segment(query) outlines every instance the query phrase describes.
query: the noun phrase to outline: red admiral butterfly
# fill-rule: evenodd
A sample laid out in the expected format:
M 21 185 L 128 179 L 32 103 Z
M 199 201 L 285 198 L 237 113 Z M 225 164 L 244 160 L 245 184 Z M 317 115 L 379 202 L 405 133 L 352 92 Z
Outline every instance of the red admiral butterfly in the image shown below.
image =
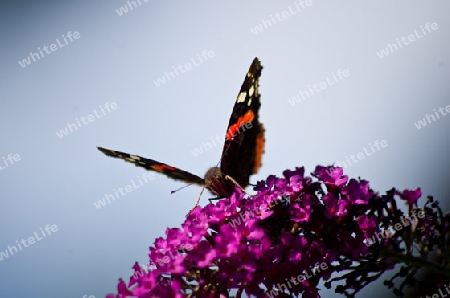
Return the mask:
M 242 187 L 249 185 L 249 176 L 256 173 L 260 169 L 265 142 L 263 125 L 259 122 L 258 117 L 260 105 L 260 95 L 258 91 L 259 79 L 262 69 L 260 61 L 255 57 L 248 71 L 236 100 L 229 122 L 225 138 L 225 142 L 220 163 L 220 167 L 213 167 L 208 170 L 203 178 L 188 172 L 154 160 L 113 150 L 97 147 L 102 152 L 107 155 L 115 158 L 119 158 L 143 168 L 161 173 L 173 179 L 195 184 L 203 186 L 216 195 L 220 197 L 229 197 L 232 193 L 234 189 L 233 179 Z

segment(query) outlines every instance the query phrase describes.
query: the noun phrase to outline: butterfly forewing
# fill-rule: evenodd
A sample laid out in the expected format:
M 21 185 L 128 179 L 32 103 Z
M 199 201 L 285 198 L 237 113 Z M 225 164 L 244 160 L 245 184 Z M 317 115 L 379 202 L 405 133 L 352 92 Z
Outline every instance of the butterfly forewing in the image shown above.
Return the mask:
M 229 125 L 226 133 L 225 142 L 221 159 L 221 172 L 230 176 L 236 180 L 243 188 L 249 184 L 249 176 L 257 172 L 261 164 L 261 160 L 264 149 L 264 127 L 259 121 L 259 109 L 261 105 L 259 90 L 259 79 L 261 75 L 262 67 L 259 60 L 255 58 L 252 63 L 246 76 L 239 92 L 229 121 Z
M 200 177 L 183 170 L 174 167 L 167 164 L 161 163 L 154 160 L 122 152 L 104 148 L 100 147 L 96 147 L 106 155 L 124 160 L 133 164 L 138 167 L 144 168 L 148 170 L 155 171 L 163 174 L 175 180 L 179 180 L 188 183 L 192 183 L 200 185 L 204 185 L 204 179 Z

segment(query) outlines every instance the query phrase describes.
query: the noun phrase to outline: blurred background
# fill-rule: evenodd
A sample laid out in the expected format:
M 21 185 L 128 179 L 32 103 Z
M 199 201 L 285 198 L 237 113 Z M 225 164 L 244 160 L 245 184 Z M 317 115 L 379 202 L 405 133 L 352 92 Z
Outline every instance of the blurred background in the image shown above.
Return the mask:
M 450 162 L 448 157 L 450 118 L 437 110 L 450 105 L 450 37 L 449 1 L 396 1 L 356 2 L 330 1 L 199 1 L 179 2 L 134 0 L 82 1 L 3 1 L 0 16 L 1 53 L 0 58 L 0 203 L 0 297 L 104 297 L 106 293 L 115 292 L 118 278 L 129 279 L 135 261 L 147 263 L 148 247 L 170 227 L 179 227 L 198 196 L 200 188 L 193 185 L 171 196 L 169 192 L 185 185 L 157 174 L 146 184 L 142 178 L 145 170 L 103 155 L 96 146 L 137 154 L 176 166 L 201 176 L 221 159 L 222 144 L 213 145 L 212 139 L 223 138 L 237 93 L 253 58 L 259 57 L 264 67 L 260 83 L 261 101 L 260 119 L 266 127 L 266 145 L 262 169 L 250 180 L 255 183 L 271 174 L 281 175 L 283 170 L 303 165 L 309 173 L 315 166 L 343 162 L 384 139 L 387 145 L 345 168 L 346 175 L 368 179 L 373 189 L 383 193 L 392 187 L 414 189 L 420 186 L 424 195 L 433 195 L 448 210 Z M 17 252 L 11 248 L 23 239 L 40 236 L 46 225 L 57 225 L 57 231 Z M 383 278 L 361 292 L 360 297 L 393 296 L 382 284 Z M 144 182 L 141 186 L 109 203 L 103 198 L 132 183 L 139 185 L 139 178 Z M 192 62 L 192 69 L 176 73 L 174 68 Z M 332 291 L 323 290 L 322 297 L 337 297 Z M 308 90 L 322 82 L 325 88 L 312 92 Z M 208 196 L 204 194 L 201 205 L 206 204 Z M 199 57 L 212 51 L 207 60 Z M 347 76 L 338 77 L 345 69 Z

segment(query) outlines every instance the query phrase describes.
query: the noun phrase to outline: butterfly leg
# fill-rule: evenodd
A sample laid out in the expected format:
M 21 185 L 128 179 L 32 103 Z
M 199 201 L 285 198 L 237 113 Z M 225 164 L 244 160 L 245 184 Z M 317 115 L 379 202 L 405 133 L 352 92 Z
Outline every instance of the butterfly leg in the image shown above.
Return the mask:
M 223 199 L 220 197 L 213 197 L 215 198 L 210 198 L 208 199 L 210 203 L 211 203 L 216 200 Z
M 225 179 L 231 180 L 230 181 L 232 182 L 242 190 L 245 194 L 250 195 L 250 194 L 246 192 L 244 188 L 237 183 L 238 182 L 234 180 L 231 176 L 227 175 L 226 174 Z
M 201 191 L 199 195 L 193 208 L 187 213 L 186 217 L 189 216 L 189 215 L 195 208 L 196 207 L 198 206 L 201 196 L 205 188 L 206 187 L 202 187 Z

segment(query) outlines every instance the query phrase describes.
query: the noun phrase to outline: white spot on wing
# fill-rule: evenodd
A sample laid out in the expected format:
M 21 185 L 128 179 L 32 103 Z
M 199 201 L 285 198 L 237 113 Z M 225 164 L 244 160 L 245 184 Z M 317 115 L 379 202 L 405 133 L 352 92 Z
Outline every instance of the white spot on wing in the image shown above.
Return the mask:
M 253 85 L 252 85 L 249 90 L 249 96 L 252 97 L 254 93 L 254 89 Z
M 239 93 L 239 94 L 237 98 L 237 102 L 239 103 L 240 102 L 245 102 L 246 96 L 246 92 L 243 92 Z

